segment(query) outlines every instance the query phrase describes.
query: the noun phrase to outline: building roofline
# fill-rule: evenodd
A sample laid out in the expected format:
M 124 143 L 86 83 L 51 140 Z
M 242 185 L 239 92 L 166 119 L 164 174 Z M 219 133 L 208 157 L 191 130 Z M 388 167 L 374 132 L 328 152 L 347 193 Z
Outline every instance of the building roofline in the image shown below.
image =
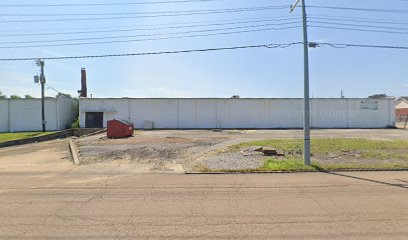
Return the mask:
M 80 98 L 80 100 L 241 100 L 239 99 L 246 100 L 301 100 L 304 98 L 129 98 L 125 97 L 123 98 Z M 395 100 L 395 98 L 393 97 L 387 97 L 383 98 L 309 98 L 312 100 L 322 99 L 325 100 Z

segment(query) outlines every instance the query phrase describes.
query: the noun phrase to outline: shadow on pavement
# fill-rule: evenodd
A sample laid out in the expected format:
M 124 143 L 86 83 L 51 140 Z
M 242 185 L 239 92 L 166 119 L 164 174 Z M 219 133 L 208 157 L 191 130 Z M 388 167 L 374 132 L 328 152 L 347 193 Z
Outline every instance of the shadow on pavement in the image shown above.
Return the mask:
M 403 180 L 395 179 L 401 182 L 404 182 L 404 184 L 397 184 L 380 181 L 366 178 L 359 177 L 348 175 L 343 173 L 329 172 L 325 171 L 325 173 L 338 176 L 350 178 L 359 180 L 364 181 L 376 183 L 389 186 L 401 188 L 408 189 L 408 182 Z

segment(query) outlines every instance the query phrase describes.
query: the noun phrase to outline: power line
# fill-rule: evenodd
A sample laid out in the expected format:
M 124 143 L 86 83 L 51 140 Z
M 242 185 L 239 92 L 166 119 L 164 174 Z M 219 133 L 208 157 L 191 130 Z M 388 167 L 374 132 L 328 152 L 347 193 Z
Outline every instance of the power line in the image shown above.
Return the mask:
M 242 49 L 261 48 L 286 48 L 295 45 L 304 44 L 301 42 L 292 42 L 290 43 L 276 43 L 272 44 L 250 45 L 242 46 L 226 47 L 214 48 L 198 49 L 184 50 L 172 51 L 150 52 L 134 53 L 112 54 L 94 55 L 72 56 L 49 57 L 45 57 L 17 58 L 0 58 L 0 61 L 31 61 L 39 59 L 46 60 L 54 60 L 73 59 L 96 58 L 124 57 L 137 56 L 155 55 L 172 54 L 188 53 L 201 52 L 210 52 L 215 51 L 234 50 Z
M 335 48 L 344 48 L 353 47 L 366 48 L 370 48 L 389 49 L 393 49 L 408 50 L 408 46 L 382 45 L 378 45 L 362 44 L 358 44 L 340 43 L 333 43 L 321 42 L 317 44 L 319 45 L 328 46 Z
M 151 38 L 138 39 L 124 40 L 105 41 L 95 42 L 70 43 L 60 44 L 49 44 L 27 45 L 4 46 L 0 46 L 0 49 L 11 48 L 19 48 L 42 47 L 55 47 L 66 46 L 89 45 L 103 44 L 120 43 L 134 42 L 151 41 L 163 40 L 176 39 L 188 38 L 199 37 L 204 37 L 222 35 L 227 35 L 245 33 L 258 32 L 275 30 L 277 31 L 299 28 L 302 26 L 291 26 L 289 27 L 277 27 L 279 28 L 274 27 L 258 29 L 248 30 L 235 31 L 215 33 L 204 34 L 200 34 L 186 35 L 169 37 Z
M 372 18 L 361 18 L 337 17 L 322 17 L 311 15 L 313 16 L 309 16 L 309 19 L 328 20 L 334 21 L 336 22 L 340 21 L 341 22 L 350 22 L 369 23 L 379 23 L 387 25 L 406 25 L 408 24 L 408 20 L 406 21 L 402 21 L 386 19 Z
M 164 11 L 135 12 L 120 12 L 98 13 L 43 13 L 29 14 L 23 13 L 25 14 L 5 13 L 1 16 L 12 17 L 37 17 L 39 16 L 44 17 L 67 16 L 104 16 L 127 15 L 143 15 L 166 14 L 189 13 L 215 12 L 244 11 L 253 10 L 276 9 L 286 9 L 289 5 L 276 5 L 278 6 L 271 5 L 266 6 L 249 7 L 233 8 L 209 9 L 180 10 Z
M 45 84 L 47 87 L 47 88 L 51 89 L 60 94 L 64 94 L 51 86 L 49 84 L 45 83 Z
M 393 18 L 385 18 L 371 17 L 367 17 L 343 16 L 336 15 L 314 14 L 309 14 L 308 17 L 321 17 L 332 18 L 336 18 L 352 20 L 372 20 L 388 22 L 388 21 L 393 22 L 401 22 L 406 23 L 408 20 L 400 19 L 402 18 L 397 19 Z
M 210 23 L 233 22 L 239 21 L 260 20 L 265 20 L 272 19 L 269 17 L 256 17 L 254 18 L 235 18 L 218 20 L 198 21 L 190 21 L 178 22 L 164 23 L 146 24 L 137 26 L 133 25 L 129 25 L 99 26 L 88 27 L 62 28 L 53 28 L 53 30 L 58 31 L 74 31 L 85 30 L 106 29 L 129 28 L 142 27 L 146 27 L 169 26 L 180 25 L 199 24 Z M 23 33 L 30 32 L 48 32 L 48 29 L 33 29 L 32 27 L 28 29 L 21 29 L 7 30 L 1 31 L 4 33 L 9 32 L 25 32 Z M 288 19 L 293 20 L 299 18 L 288 18 L 286 14 L 285 16 L 276 16 L 276 21 L 280 21 L 280 19 Z
M 386 9 L 368 8 L 360 8 L 348 7 L 330 6 L 321 6 L 313 5 L 309 5 L 306 7 L 311 8 L 327 9 L 336 10 L 340 10 L 359 11 L 375 12 L 394 13 L 401 13 L 403 14 L 408 13 L 408 10 L 394 9 Z
M 374 28 L 386 29 L 393 30 L 408 30 L 408 28 L 406 27 L 397 27 L 383 26 L 375 25 L 359 24 L 341 23 L 332 22 L 324 21 L 317 21 L 311 20 L 308 22 L 313 23 L 317 23 L 330 25 L 345 26 L 359 27 Z
M 168 4 L 189 3 L 198 3 L 209 2 L 226 1 L 224 0 L 180 0 L 178 1 L 172 0 L 168 1 L 156 1 L 134 2 L 129 2 L 107 3 L 78 3 L 56 4 L 5 4 L 1 4 L 0 7 L 33 7 L 73 7 L 94 6 L 114 6 L 135 5 L 143 5 L 164 4 Z
M 280 10 L 289 8 L 289 5 L 283 5 L 279 6 L 267 6 L 247 8 L 234 8 L 222 9 L 200 10 L 176 11 L 151 12 L 127 13 L 117 13 L 123 15 L 133 15 L 131 16 L 107 17 L 85 18 L 70 18 L 48 19 L 40 19 L 18 20 L 8 20 L 0 21 L 0 23 L 7 23 L 40 22 L 54 22 L 77 21 L 81 21 L 104 20 L 125 19 L 144 18 L 171 17 L 175 17 L 197 15 L 220 14 L 227 13 L 248 12 L 259 11 L 276 10 Z M 108 14 L 112 16 L 112 13 Z
M 280 43 L 270 44 L 252 45 L 229 47 L 198 49 L 187 50 L 171 51 L 151 52 L 133 53 L 113 54 L 93 55 L 71 56 L 47 57 L 42 57 L 20 58 L 0 58 L 0 61 L 31 61 L 39 59 L 48 60 L 55 60 L 74 59 L 97 58 L 123 57 L 138 56 L 154 55 L 175 54 L 186 53 L 219 51 L 230 50 L 246 49 L 257 48 L 286 48 L 295 45 L 303 45 L 303 42 L 292 42 L 290 43 Z M 340 43 L 317 42 L 318 46 L 329 46 L 335 48 L 346 48 L 350 47 L 367 48 L 390 49 L 408 50 L 408 46 L 379 45 L 360 44 Z
M 7 42 L 0 42 L 0 44 L 13 44 L 34 43 L 46 43 L 65 42 L 80 41 L 95 40 L 118 39 L 128 38 L 147 37 L 157 36 L 176 35 L 182 34 L 201 33 L 206 32 L 223 31 L 227 30 L 246 29 L 263 27 L 274 26 L 278 26 L 291 25 L 296 24 L 301 22 L 299 21 L 291 21 L 293 22 L 281 23 L 273 23 L 253 25 L 240 26 L 236 27 L 220 28 L 211 29 L 197 30 L 183 31 L 164 33 L 143 34 L 135 35 L 126 35 L 116 36 L 98 37 L 78 38 L 46 40 L 23 41 Z
M 381 33 L 394 34 L 408 34 L 408 32 L 394 31 L 377 30 L 371 29 L 363 29 L 359 28 L 343 27 L 327 26 L 317 25 L 309 25 L 310 27 L 315 28 L 320 28 L 334 30 L 345 30 L 363 32 Z
M 141 31 L 162 30 L 169 29 L 192 28 L 200 27 L 215 26 L 232 25 L 236 25 L 250 23 L 274 22 L 282 22 L 292 20 L 297 20 L 297 18 L 283 18 L 281 19 L 270 19 L 258 20 L 248 21 L 226 22 L 221 23 L 199 24 L 185 25 L 160 27 L 150 28 L 140 28 L 142 27 L 136 28 L 125 29 L 109 30 L 95 30 L 67 32 L 59 32 L 37 33 L 30 33 L 12 34 L 8 34 L 0 35 L 0 37 L 7 37 L 30 36 L 45 36 L 62 35 L 81 34 L 104 33 L 124 32 Z M 285 25 L 285 23 L 279 23 L 275 25 Z

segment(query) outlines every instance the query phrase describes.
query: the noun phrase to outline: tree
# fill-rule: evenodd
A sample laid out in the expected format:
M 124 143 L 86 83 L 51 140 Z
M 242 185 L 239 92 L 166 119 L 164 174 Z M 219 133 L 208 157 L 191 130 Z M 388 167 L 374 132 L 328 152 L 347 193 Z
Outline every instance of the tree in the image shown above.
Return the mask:
M 23 97 L 26 99 L 34 99 L 34 97 L 28 94 L 27 94 Z
M 11 95 L 10 94 L 10 99 L 21 99 L 21 97 L 15 94 Z
M 368 97 L 369 98 L 385 98 L 389 96 L 386 94 L 375 94 Z
M 4 96 L 0 90 L 0 99 L 6 99 L 7 98 L 5 94 Z
M 71 98 L 73 97 L 69 94 L 63 93 L 58 93 L 56 96 L 56 98 L 64 97 L 67 98 Z

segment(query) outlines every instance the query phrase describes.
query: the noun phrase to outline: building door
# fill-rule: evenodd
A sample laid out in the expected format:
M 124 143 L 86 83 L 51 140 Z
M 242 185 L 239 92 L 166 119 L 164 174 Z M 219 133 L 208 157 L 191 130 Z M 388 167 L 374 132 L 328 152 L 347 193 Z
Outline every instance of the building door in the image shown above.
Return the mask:
M 103 128 L 103 112 L 86 112 L 85 115 L 85 127 L 88 128 Z

